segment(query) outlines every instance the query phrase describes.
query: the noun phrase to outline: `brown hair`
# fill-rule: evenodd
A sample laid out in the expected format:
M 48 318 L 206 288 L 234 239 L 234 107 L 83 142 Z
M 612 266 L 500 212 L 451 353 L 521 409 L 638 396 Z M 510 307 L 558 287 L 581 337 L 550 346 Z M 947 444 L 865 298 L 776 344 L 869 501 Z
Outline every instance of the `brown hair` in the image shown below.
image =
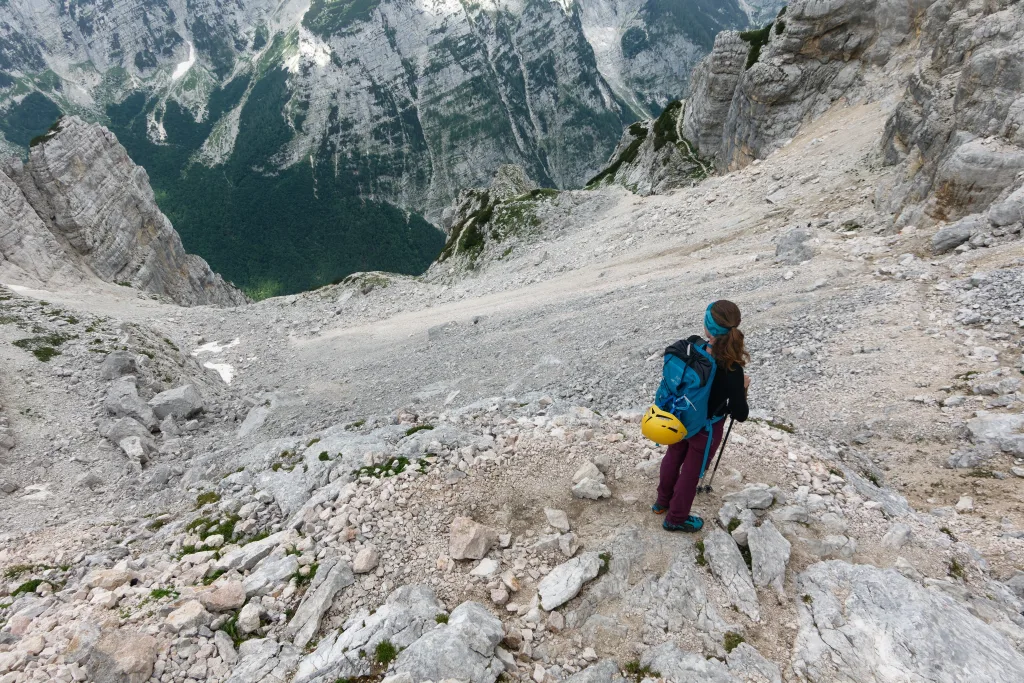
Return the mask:
M 711 306 L 711 315 L 715 322 L 724 327 L 730 328 L 726 335 L 715 337 L 710 351 L 717 362 L 728 370 L 732 370 L 737 365 L 744 367 L 751 357 L 745 348 L 743 332 L 739 328 L 741 321 L 741 315 L 740 310 L 736 304 L 727 300 L 718 300 Z

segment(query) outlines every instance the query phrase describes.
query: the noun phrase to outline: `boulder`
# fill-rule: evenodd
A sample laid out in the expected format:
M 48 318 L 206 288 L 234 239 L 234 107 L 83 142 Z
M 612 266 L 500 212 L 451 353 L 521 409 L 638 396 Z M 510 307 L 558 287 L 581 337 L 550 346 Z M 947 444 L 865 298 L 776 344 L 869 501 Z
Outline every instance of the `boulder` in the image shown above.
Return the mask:
M 579 672 L 565 679 L 562 683 L 627 683 L 626 679 L 621 676 L 618 664 L 613 660 L 607 659 L 594 664 Z
M 113 569 L 100 569 L 91 571 L 82 582 L 84 586 L 90 588 L 98 587 L 108 590 L 113 590 L 132 581 L 135 577 L 134 573 L 128 570 L 115 568 Z
M 252 601 L 245 605 L 240 611 L 236 622 L 239 630 L 244 634 L 249 634 L 257 631 L 261 624 L 262 609 L 257 601 Z
M 972 215 L 939 229 L 933 236 L 931 242 L 932 251 L 936 254 L 943 254 L 954 249 L 969 240 L 973 234 L 988 226 L 982 217 L 978 215 Z
M 193 384 L 188 384 L 159 393 L 148 402 L 156 418 L 161 420 L 168 416 L 172 416 L 178 419 L 185 419 L 190 418 L 202 412 L 205 408 L 202 398 Z
M 294 530 L 286 529 L 254 542 L 224 551 L 214 565 L 214 570 L 224 572 L 234 570 L 241 572 L 250 570 L 270 554 L 276 548 L 284 544 L 292 543 L 298 539 L 298 535 Z
M 129 417 L 134 419 L 150 430 L 158 426 L 158 421 L 151 407 L 139 396 L 134 377 L 128 376 L 115 381 L 110 386 L 104 400 L 104 407 L 110 414 L 116 417 Z
M 806 228 L 799 227 L 791 230 L 779 239 L 776 249 L 776 261 L 783 264 L 795 265 L 811 259 L 816 254 L 813 248 L 809 243 L 812 237 L 811 231 Z
M 588 461 L 576 471 L 572 479 L 573 484 L 577 484 L 586 479 L 590 479 L 599 482 L 604 482 L 605 476 L 594 462 Z
M 774 501 L 774 496 L 767 486 L 761 485 L 749 486 L 741 491 L 726 494 L 723 498 L 724 501 L 735 503 L 739 508 L 755 509 L 759 510 L 769 508 Z
M 226 612 L 236 610 L 244 605 L 246 598 L 246 593 L 242 581 L 222 581 L 199 593 L 195 596 L 205 608 L 212 612 Z
M 92 683 L 143 683 L 149 680 L 152 675 L 157 656 L 157 640 L 151 636 L 120 629 L 115 631 L 105 631 L 90 648 L 82 660 Z
M 771 521 L 765 521 L 761 525 L 750 530 L 748 541 L 752 563 L 751 567 L 754 585 L 760 587 L 771 586 L 781 598 L 784 593 L 784 586 L 786 567 L 790 557 L 791 545 L 775 527 Z
M 474 559 L 481 559 L 498 543 L 498 534 L 496 530 L 478 523 L 467 517 L 456 517 L 451 524 L 449 543 L 449 555 L 455 560 Z
M 210 624 L 212 617 L 203 605 L 199 600 L 189 600 L 169 614 L 166 618 L 165 624 L 172 632 L 176 633 L 184 629 L 196 628 Z
M 975 418 L 968 421 L 967 427 L 971 440 L 976 444 L 981 445 L 1019 457 L 1024 457 L 1024 413 L 1012 414 L 994 413 L 978 410 Z
M 506 667 L 494 656 L 496 648 L 504 636 L 504 629 L 500 620 L 479 603 L 465 602 L 454 609 L 450 615 L 447 623 L 427 632 L 400 653 L 393 667 L 398 674 L 408 673 L 414 681 L 440 681 L 448 679 L 456 679 L 473 683 L 493 683 Z
M 119 378 L 126 375 L 136 375 L 140 370 L 135 354 L 124 350 L 119 350 L 111 352 L 107 355 L 100 367 L 100 375 L 103 380 L 111 380 Z
M 261 595 L 271 591 L 276 585 L 286 582 L 290 577 L 298 572 L 299 566 L 298 561 L 294 555 L 275 556 L 271 555 L 260 563 L 243 582 L 245 590 L 247 596 Z
M 744 559 L 732 537 L 722 529 L 715 529 L 704 537 L 704 553 L 713 573 L 722 583 L 729 600 L 738 610 L 756 622 L 760 619 L 758 598 L 748 569 Z
M 556 567 L 538 583 L 537 587 L 540 598 L 541 607 L 547 611 L 556 609 L 578 595 L 583 585 L 597 577 L 604 563 L 597 552 L 587 552 Z

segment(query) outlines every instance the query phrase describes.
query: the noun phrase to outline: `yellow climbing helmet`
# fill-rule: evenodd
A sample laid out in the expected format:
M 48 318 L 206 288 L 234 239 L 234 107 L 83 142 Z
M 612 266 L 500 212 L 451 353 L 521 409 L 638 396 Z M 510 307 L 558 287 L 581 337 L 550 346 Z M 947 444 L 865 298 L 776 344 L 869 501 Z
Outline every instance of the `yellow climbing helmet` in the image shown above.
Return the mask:
M 660 409 L 655 405 L 651 405 L 642 418 L 642 434 L 647 438 L 659 444 L 666 445 L 674 444 L 686 438 L 687 430 L 679 419 L 670 413 Z

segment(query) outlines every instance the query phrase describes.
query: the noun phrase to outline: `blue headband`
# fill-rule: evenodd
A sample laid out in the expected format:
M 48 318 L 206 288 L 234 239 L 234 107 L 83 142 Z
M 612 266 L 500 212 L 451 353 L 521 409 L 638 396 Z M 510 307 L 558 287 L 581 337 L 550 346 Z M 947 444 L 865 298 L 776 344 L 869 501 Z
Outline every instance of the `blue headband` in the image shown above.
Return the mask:
M 712 313 L 713 304 L 709 304 L 706 310 L 704 318 L 704 326 L 711 335 L 717 337 L 727 335 L 731 328 L 725 327 L 717 323 L 714 319 Z

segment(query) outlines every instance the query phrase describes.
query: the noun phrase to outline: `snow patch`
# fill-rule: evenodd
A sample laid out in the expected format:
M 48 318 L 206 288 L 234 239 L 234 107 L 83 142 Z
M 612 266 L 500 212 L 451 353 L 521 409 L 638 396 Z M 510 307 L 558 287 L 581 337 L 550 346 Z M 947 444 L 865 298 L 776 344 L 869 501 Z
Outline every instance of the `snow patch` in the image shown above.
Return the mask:
M 225 363 L 219 363 L 205 362 L 203 367 L 216 371 L 226 384 L 230 384 L 233 378 L 235 370 L 232 365 Z
M 177 81 L 187 73 L 195 63 L 196 59 L 195 55 L 194 46 L 191 42 L 188 43 L 189 51 L 189 56 L 187 60 L 176 65 L 175 69 L 171 77 L 172 81 Z
M 205 353 L 212 353 L 216 354 L 240 344 L 240 338 L 236 338 L 225 344 L 218 341 L 209 342 L 198 347 L 190 354 L 193 356 L 198 356 Z

